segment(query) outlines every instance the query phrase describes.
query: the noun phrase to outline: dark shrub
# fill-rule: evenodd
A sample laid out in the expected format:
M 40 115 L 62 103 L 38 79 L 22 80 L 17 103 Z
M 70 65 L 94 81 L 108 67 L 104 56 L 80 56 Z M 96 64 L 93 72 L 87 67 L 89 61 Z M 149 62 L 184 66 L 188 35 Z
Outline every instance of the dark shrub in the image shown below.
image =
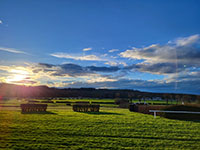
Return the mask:
M 171 119 L 189 120 L 200 120 L 200 114 L 195 114 L 179 113 L 164 113 L 164 117 Z M 172 111 L 185 111 L 196 112 L 200 112 L 200 107 L 196 106 L 182 105 L 175 105 L 168 107 L 163 110 Z
M 41 103 L 55 103 L 53 101 L 49 100 L 43 100 L 45 101 L 41 101 Z
M 129 103 L 129 100 L 125 99 L 124 99 L 118 98 L 120 99 L 115 99 L 115 104 L 119 105 L 120 104 L 125 103 Z

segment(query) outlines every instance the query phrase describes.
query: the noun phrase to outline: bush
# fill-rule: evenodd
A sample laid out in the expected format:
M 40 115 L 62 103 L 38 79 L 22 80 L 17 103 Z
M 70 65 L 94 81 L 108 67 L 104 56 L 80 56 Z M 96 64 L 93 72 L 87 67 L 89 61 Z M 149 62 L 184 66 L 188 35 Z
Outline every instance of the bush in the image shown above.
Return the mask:
M 124 103 L 129 103 L 129 100 L 125 99 L 117 99 L 114 101 L 116 102 L 114 103 L 118 105 Z
M 69 101 L 54 101 L 57 103 L 67 103 L 65 104 L 70 103 L 71 105 L 71 102 Z

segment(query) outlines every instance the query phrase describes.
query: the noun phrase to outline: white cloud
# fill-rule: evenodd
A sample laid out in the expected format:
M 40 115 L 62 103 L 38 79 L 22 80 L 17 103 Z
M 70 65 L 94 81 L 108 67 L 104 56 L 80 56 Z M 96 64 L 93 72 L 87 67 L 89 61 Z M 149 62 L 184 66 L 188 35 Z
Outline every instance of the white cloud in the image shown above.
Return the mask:
M 74 56 L 64 53 L 55 53 L 53 54 L 49 54 L 52 56 L 60 58 L 64 58 L 78 60 L 95 61 L 104 61 L 104 60 L 95 55 L 91 55 L 79 56 Z
M 92 48 L 84 48 L 83 51 L 88 51 L 92 50 Z
M 141 72 L 147 72 L 155 74 L 166 74 L 181 73 L 184 71 L 188 70 L 188 72 L 192 68 L 197 68 L 194 70 L 200 69 L 200 36 L 198 35 L 192 35 L 192 36 L 181 38 L 179 38 L 171 42 L 169 42 L 163 45 L 155 44 L 146 47 L 140 48 L 136 48 L 134 47 L 119 54 L 122 57 L 132 59 L 139 60 L 142 62 L 128 67 L 126 68 L 137 70 Z
M 117 49 L 113 49 L 109 50 L 110 53 L 115 52 L 120 50 Z
M 111 66 L 117 66 L 118 64 L 118 63 L 111 61 L 103 63 Z
M 0 24 L 3 24 L 3 22 L 4 21 L 0 20 Z
M 111 58 L 116 59 L 118 57 L 116 56 L 110 56 Z
M 124 62 L 119 62 L 110 61 L 103 63 L 111 66 L 115 66 L 120 65 L 126 66 L 128 65 Z
M 178 38 L 175 42 L 177 45 L 178 46 L 188 46 L 192 44 L 197 43 L 199 40 L 200 42 L 200 37 L 197 33 L 196 35 L 194 35 L 187 37 L 182 38 Z
M 108 54 L 102 54 L 104 55 L 100 55 L 104 57 L 108 56 Z
M 112 82 L 117 81 L 117 79 L 113 79 L 105 76 L 102 76 L 98 74 L 97 74 L 93 76 L 89 76 L 89 77 L 86 81 L 87 83 L 91 83 L 102 82 Z
M 82 56 L 77 58 L 77 59 L 82 60 L 90 60 L 97 61 L 101 61 L 101 59 L 95 55 L 85 55 L 87 56 Z
M 127 50 L 119 54 L 122 57 L 126 58 L 142 60 L 146 63 L 166 63 L 170 62 L 171 63 L 175 63 L 178 61 L 179 65 L 180 63 L 182 64 L 189 65 L 196 64 L 200 65 L 200 50 L 199 45 L 200 47 L 199 39 L 200 41 L 200 36 L 198 35 L 195 35 L 187 37 L 184 38 L 180 38 L 172 43 L 171 42 L 164 45 L 154 44 L 147 47 L 141 48 L 134 48 L 130 50 Z
M 27 54 L 26 52 L 22 51 L 12 48 L 10 48 L 0 47 L 0 51 L 4 51 L 14 53 Z
M 125 66 L 129 66 L 124 62 L 119 62 L 119 64 Z

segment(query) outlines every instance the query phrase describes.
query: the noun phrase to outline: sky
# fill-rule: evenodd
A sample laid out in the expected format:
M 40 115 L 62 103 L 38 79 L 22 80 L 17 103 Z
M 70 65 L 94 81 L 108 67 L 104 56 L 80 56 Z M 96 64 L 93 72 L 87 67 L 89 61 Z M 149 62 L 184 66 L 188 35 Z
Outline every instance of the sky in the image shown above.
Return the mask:
M 169 0 L 165 1 L 159 0 L 41 0 L 20 0 L 16 1 L 8 0 L 0 0 L 0 83 L 12 83 L 30 86 L 45 85 L 51 87 L 68 88 L 91 87 L 96 88 L 119 89 L 130 89 L 151 92 L 177 93 L 200 94 L 200 6 L 200 1 L 196 0 Z

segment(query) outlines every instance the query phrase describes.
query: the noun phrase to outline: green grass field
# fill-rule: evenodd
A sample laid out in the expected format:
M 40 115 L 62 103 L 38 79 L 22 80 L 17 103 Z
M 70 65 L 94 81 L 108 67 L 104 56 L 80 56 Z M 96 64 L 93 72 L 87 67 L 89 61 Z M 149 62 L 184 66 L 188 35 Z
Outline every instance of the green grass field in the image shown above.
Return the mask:
M 18 150 L 27 149 L 25 150 L 34 149 L 48 149 L 52 150 L 57 149 L 75 149 L 79 150 L 84 149 L 117 149 L 162 149 L 191 149 L 196 150 L 200 149 L 200 122 L 173 120 L 158 117 L 154 120 L 153 116 L 138 113 L 130 112 L 126 109 L 103 107 L 101 107 L 99 113 L 87 113 L 73 112 L 71 106 L 61 105 L 54 105 L 52 104 L 48 106 L 48 112 L 45 114 L 21 114 L 20 107 L 0 107 L 0 149 L 20 149 Z

